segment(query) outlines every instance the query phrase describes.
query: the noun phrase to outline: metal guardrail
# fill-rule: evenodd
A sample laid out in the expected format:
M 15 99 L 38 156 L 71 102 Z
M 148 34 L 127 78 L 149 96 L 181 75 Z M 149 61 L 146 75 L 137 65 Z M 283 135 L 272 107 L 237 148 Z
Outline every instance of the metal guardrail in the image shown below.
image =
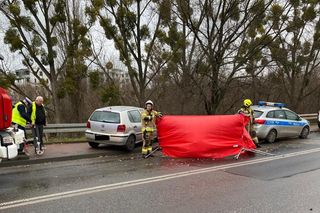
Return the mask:
M 318 117 L 318 113 L 315 113 L 311 114 L 299 114 L 299 116 L 305 119 L 310 120 L 316 120 Z
M 86 123 L 68 123 L 66 124 L 48 124 L 48 125 L 44 127 L 44 133 L 77 133 L 84 132 L 86 129 Z M 310 121 L 315 121 L 317 118 L 318 114 L 317 113 L 313 113 L 311 114 L 299 114 L 299 116 L 306 119 Z M 31 133 L 31 129 L 27 129 L 27 133 Z
M 48 125 L 44 127 L 44 133 L 75 133 L 84 132 L 86 129 L 86 123 L 68 123 L 66 124 L 48 124 Z M 27 128 L 27 133 L 31 133 L 31 128 Z

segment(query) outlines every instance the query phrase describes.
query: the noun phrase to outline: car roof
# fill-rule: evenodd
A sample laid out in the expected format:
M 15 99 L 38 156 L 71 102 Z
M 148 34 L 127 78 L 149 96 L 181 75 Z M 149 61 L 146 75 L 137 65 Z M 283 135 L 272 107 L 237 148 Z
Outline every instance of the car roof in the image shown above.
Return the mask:
M 94 110 L 97 111 L 112 111 L 121 112 L 131 110 L 142 110 L 143 108 L 131 106 L 107 106 L 109 107 L 105 107 Z
M 263 111 L 280 110 L 287 110 L 291 111 L 290 109 L 283 107 L 266 106 L 264 106 L 254 105 L 253 107 L 252 105 L 252 109 L 254 110 Z

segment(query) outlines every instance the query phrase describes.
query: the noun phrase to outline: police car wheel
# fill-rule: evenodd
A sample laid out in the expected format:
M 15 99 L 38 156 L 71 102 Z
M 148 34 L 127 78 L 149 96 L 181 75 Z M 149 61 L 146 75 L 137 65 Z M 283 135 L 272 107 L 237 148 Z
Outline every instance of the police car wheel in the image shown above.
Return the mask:
M 276 130 L 272 129 L 268 134 L 266 138 L 266 141 L 270 143 L 272 143 L 276 140 L 277 134 Z
M 300 135 L 301 140 L 302 139 L 306 139 L 308 137 L 309 133 L 309 128 L 308 127 L 304 127 L 302 130 L 301 134 Z

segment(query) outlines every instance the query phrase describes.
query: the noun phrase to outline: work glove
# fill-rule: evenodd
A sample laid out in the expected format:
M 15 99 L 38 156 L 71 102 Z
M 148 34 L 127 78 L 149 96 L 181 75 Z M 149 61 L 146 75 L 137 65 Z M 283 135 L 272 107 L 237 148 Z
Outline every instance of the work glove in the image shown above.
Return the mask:
M 162 112 L 158 112 L 158 115 L 156 115 L 160 118 L 162 118 L 163 115 Z
M 245 113 L 241 110 L 237 110 L 239 111 L 236 113 L 240 114 L 244 114 Z
M 146 116 L 145 118 L 144 116 L 144 121 L 152 121 L 152 116 Z

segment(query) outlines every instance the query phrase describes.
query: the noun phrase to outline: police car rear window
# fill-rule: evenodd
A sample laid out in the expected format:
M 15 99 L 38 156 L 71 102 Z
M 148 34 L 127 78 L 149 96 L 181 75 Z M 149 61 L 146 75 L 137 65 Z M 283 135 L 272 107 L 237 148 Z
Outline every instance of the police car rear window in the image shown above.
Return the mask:
M 262 111 L 254 110 L 253 114 L 254 118 L 256 118 L 260 117 L 263 113 Z
M 269 111 L 271 112 L 268 112 L 266 117 L 269 118 L 274 118 L 275 116 L 275 115 L 274 111 Z

